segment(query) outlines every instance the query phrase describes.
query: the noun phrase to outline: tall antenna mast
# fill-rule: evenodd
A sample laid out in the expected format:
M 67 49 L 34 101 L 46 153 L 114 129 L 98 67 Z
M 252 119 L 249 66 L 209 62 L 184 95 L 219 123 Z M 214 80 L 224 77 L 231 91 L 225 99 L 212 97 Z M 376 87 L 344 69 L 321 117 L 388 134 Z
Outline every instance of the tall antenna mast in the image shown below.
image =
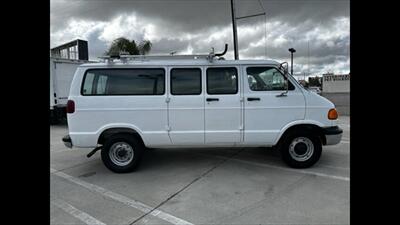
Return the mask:
M 239 58 L 238 48 L 237 33 L 236 17 L 235 14 L 235 1 L 233 0 L 231 0 L 231 8 L 232 20 L 233 32 L 233 36 L 234 52 L 235 60 L 238 60 Z
M 261 2 L 260 2 L 263 12 L 264 13 L 259 13 L 257 14 L 240 17 L 236 17 L 235 14 L 235 0 L 231 0 L 231 8 L 232 20 L 233 32 L 233 36 L 234 52 L 235 60 L 238 60 L 239 58 L 238 40 L 237 35 L 237 25 L 236 20 L 253 17 L 257 16 L 266 15 L 266 13 L 263 6 L 262 6 Z

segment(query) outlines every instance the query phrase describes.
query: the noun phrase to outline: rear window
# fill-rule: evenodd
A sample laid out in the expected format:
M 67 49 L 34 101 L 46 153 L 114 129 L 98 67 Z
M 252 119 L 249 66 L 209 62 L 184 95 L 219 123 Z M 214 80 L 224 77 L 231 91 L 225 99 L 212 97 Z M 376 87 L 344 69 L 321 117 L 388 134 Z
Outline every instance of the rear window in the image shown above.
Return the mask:
M 165 88 L 165 73 L 164 69 L 160 69 L 97 69 L 89 70 L 85 73 L 81 93 L 83 95 L 163 95 Z

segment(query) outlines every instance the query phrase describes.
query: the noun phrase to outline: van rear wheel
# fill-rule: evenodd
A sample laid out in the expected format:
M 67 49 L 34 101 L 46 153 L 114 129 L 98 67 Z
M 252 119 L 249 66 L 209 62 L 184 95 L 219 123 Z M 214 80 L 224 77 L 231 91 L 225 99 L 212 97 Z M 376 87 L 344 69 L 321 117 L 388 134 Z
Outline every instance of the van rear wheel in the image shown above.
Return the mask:
M 321 155 L 322 151 L 322 143 L 318 136 L 312 134 L 300 132 L 293 132 L 286 137 L 284 141 L 282 146 L 281 151 L 282 158 L 285 163 L 291 167 L 296 168 L 306 168 L 310 167 L 316 163 L 319 159 Z
M 131 135 L 127 134 L 116 134 L 106 139 L 101 152 L 101 157 L 104 164 L 107 168 L 114 172 L 119 173 L 123 173 L 130 172 L 136 169 L 140 161 L 144 148 L 142 142 L 135 137 Z

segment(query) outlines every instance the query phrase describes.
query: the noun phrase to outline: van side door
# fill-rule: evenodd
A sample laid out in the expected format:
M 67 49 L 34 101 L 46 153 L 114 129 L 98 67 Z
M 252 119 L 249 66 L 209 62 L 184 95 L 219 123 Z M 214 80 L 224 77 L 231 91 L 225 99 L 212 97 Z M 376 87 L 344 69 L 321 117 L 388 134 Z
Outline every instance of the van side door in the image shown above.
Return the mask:
M 240 142 L 242 133 L 241 120 L 242 112 L 241 108 L 239 76 L 240 66 L 211 66 L 206 68 L 206 81 L 205 104 L 205 144 L 213 144 L 229 146 Z
M 203 74 L 203 69 L 200 67 L 185 67 L 182 66 L 178 67 L 169 67 L 169 102 L 168 106 L 169 128 L 170 129 L 169 134 L 173 145 L 189 145 L 204 144 L 204 101 Z
M 287 124 L 292 121 L 304 119 L 305 113 L 305 102 L 303 94 L 301 90 L 289 81 L 289 90 L 287 95 L 279 95 L 286 90 L 284 75 L 273 65 L 252 66 L 243 66 L 243 73 L 247 78 L 244 79 L 244 124 L 244 145 L 272 145 L 277 137 L 281 129 Z

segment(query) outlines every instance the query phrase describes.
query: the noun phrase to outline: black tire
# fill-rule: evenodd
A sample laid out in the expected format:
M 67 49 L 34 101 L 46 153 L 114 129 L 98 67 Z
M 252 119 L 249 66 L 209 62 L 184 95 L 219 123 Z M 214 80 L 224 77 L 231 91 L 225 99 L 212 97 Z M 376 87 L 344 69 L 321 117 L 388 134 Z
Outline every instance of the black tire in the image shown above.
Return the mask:
M 107 168 L 116 173 L 125 173 L 134 171 L 138 166 L 142 156 L 145 148 L 141 140 L 132 135 L 128 134 L 116 134 L 106 139 L 101 152 L 101 157 L 104 164 Z M 118 158 L 120 155 L 116 156 L 110 156 L 110 154 L 113 155 L 110 151 L 114 152 L 122 150 L 118 150 L 118 146 L 122 147 L 120 146 L 125 146 L 128 151 L 124 150 L 121 151 L 126 153 L 131 151 L 128 146 L 130 146 L 133 152 L 130 162 L 122 162 L 127 164 L 125 165 L 119 165 L 115 163 L 116 157 Z
M 307 168 L 313 166 L 319 159 L 321 155 L 322 151 L 322 142 L 318 136 L 310 133 L 298 131 L 296 132 L 292 132 L 286 136 L 280 149 L 282 158 L 285 163 L 289 166 L 293 168 Z M 313 151 L 309 150 L 312 142 Z M 298 158 L 295 157 L 298 156 Z

